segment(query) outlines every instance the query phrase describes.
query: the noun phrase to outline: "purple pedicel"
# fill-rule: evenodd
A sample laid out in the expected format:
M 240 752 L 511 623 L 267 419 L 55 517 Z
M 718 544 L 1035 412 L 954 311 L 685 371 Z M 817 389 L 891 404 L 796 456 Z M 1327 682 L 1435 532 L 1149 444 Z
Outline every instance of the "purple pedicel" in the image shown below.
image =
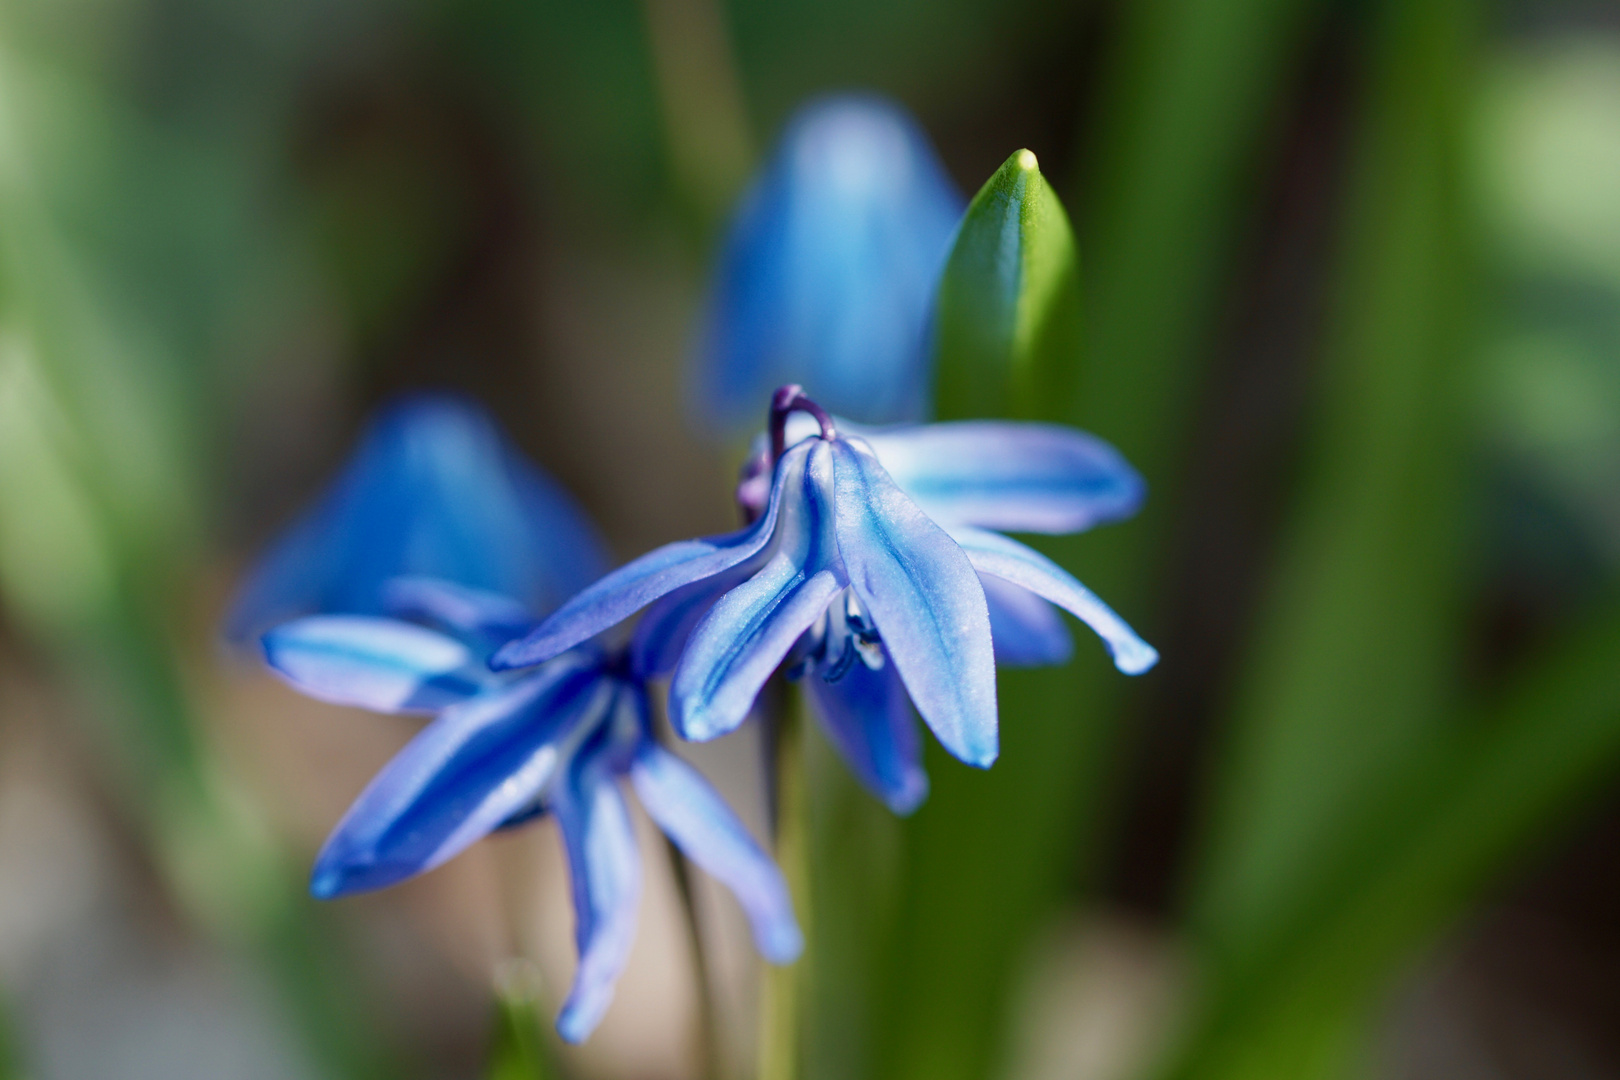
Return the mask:
M 788 416 L 795 411 L 803 411 L 814 417 L 820 426 L 820 438 L 830 441 L 837 438 L 837 432 L 831 415 L 804 394 L 802 385 L 788 383 L 775 391 L 772 397 L 768 423 L 771 442 L 771 455 L 772 465 L 785 451 L 785 427 Z

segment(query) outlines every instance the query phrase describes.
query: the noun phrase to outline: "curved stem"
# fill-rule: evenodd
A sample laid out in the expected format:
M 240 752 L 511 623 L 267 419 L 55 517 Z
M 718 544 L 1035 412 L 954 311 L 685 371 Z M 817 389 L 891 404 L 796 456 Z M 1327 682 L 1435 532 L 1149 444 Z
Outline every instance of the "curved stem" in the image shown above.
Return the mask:
M 722 1054 L 723 1042 L 715 996 L 715 987 L 705 948 L 705 940 L 697 908 L 690 863 L 683 851 L 666 836 L 665 841 L 689 938 L 695 983 L 698 1027 L 696 1043 L 696 1076 L 718 1080 L 726 1071 Z
M 805 394 L 800 384 L 787 384 L 775 391 L 772 397 L 768 423 L 773 463 L 781 457 L 785 450 L 785 427 L 788 416 L 795 411 L 807 412 L 817 420 L 822 440 L 832 440 L 838 436 L 832 416 Z

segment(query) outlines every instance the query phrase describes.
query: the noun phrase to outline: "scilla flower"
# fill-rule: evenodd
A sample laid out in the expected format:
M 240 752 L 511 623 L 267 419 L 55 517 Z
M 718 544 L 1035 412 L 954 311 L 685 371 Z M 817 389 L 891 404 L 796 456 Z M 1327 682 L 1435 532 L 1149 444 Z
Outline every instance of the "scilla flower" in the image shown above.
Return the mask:
M 1133 675 L 1151 668 L 1158 656 L 1116 614 L 1053 561 L 994 530 L 1064 533 L 1130 514 L 1141 499 L 1141 481 L 1110 447 L 1082 433 L 1050 425 L 986 422 L 929 425 L 858 436 L 843 430 L 796 386 L 787 386 L 771 402 L 770 484 L 751 527 L 728 535 L 667 545 L 608 575 L 495 656 L 495 667 L 540 662 L 575 646 L 651 604 L 633 643 L 637 670 L 646 676 L 672 669 L 669 713 L 683 738 L 711 739 L 740 725 L 767 678 L 785 661 L 805 680 L 823 723 L 860 776 L 901 813 L 914 807 L 926 792 L 911 706 L 952 754 L 970 765 L 988 767 L 998 752 L 994 667 L 999 635 L 1004 660 L 1026 663 L 1052 662 L 1068 656 L 1067 635 L 1048 604 L 1068 610 L 1100 634 L 1120 670 Z M 815 433 L 790 444 L 787 417 L 798 411 L 814 417 Z
M 587 521 L 564 492 L 512 450 L 482 410 L 457 399 L 415 398 L 379 418 L 340 480 L 251 577 L 232 619 L 236 627 L 252 627 L 283 612 L 317 612 L 273 627 L 261 639 L 271 668 L 302 691 L 325 700 L 391 713 L 426 713 L 434 717 L 367 787 L 327 841 L 312 875 L 312 892 L 323 899 L 384 887 L 439 865 L 492 830 L 551 813 L 563 833 L 573 887 L 580 965 L 557 1027 L 570 1042 L 585 1039 L 604 1012 L 634 936 L 641 864 L 618 783 L 627 777 L 651 817 L 692 860 L 731 887 L 751 919 L 759 948 L 768 959 L 783 963 L 798 955 L 800 936 L 780 872 L 702 776 L 660 746 L 650 730 L 645 689 L 622 655 L 593 645 L 574 649 L 530 671 L 494 674 L 486 663 L 492 649 L 535 626 L 531 605 L 598 566 L 600 547 Z M 492 582 L 522 589 L 524 600 L 488 587 Z
M 316 862 L 311 889 L 321 899 L 381 888 L 435 867 L 497 828 L 550 812 L 562 832 L 572 881 L 579 960 L 572 987 L 556 1021 L 562 1038 L 579 1043 L 594 1029 L 607 1007 L 634 938 L 640 889 L 640 858 L 619 781 L 627 778 L 650 817 L 688 857 L 731 889 L 752 923 L 757 948 L 775 964 L 794 960 L 803 945 L 782 874 L 723 800 L 695 770 L 659 744 L 652 732 L 645 688 L 621 657 L 593 646 L 577 647 L 529 671 L 497 675 L 487 668 L 489 643 L 509 636 L 523 609 L 506 598 L 431 579 L 405 577 L 386 589 L 399 612 L 437 625 L 376 616 L 311 616 L 284 624 L 263 635 L 265 654 L 274 671 L 300 690 L 324 700 L 390 713 L 427 712 L 434 717 L 367 786 L 328 839 Z
M 280 538 L 243 583 L 226 620 L 226 635 L 239 643 L 290 617 L 317 612 L 376 614 L 385 611 L 383 584 L 398 575 L 429 575 L 513 597 L 535 611 L 547 611 L 598 577 L 608 565 L 595 529 L 565 491 L 521 456 L 480 407 L 460 397 L 424 394 L 405 397 L 384 410 L 368 425 L 357 452 L 315 505 Z
M 815 384 L 828 407 L 874 424 L 917 419 L 924 413 L 928 385 L 926 327 L 934 288 L 965 205 L 918 126 L 897 106 L 872 96 L 840 96 L 809 104 L 791 120 L 772 158 L 743 200 L 727 235 L 697 353 L 697 409 L 706 421 L 721 427 L 744 428 L 755 423 L 757 403 L 783 382 Z

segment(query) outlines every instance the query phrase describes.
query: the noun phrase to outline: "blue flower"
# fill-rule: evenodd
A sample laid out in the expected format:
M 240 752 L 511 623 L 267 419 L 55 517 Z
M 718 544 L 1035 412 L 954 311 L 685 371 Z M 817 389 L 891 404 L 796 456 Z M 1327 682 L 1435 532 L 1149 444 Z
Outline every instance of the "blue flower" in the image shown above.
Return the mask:
M 309 613 L 379 614 L 385 610 L 383 584 L 404 575 L 429 575 L 516 598 L 528 609 L 544 613 L 600 576 L 608 564 L 594 528 L 564 490 L 528 462 L 508 442 L 485 411 L 466 399 L 445 395 L 418 395 L 405 398 L 382 411 L 369 425 L 353 458 L 319 501 L 278 540 L 240 588 L 226 621 L 226 637 L 239 643 L 288 618 Z
M 434 717 L 368 785 L 335 829 L 316 860 L 311 889 L 321 899 L 386 887 L 439 865 L 491 831 L 549 812 L 555 816 L 564 840 L 573 888 L 579 961 L 573 985 L 556 1023 L 563 1039 L 581 1042 L 601 1020 L 635 935 L 641 863 L 619 780 L 627 778 L 651 818 L 694 862 L 730 888 L 749 917 L 760 953 L 776 964 L 793 961 L 803 946 L 783 876 L 727 805 L 695 770 L 659 744 L 652 734 L 646 690 L 621 657 L 588 644 L 568 651 L 531 670 L 496 675 L 486 666 L 490 643 L 507 638 L 520 607 L 508 598 L 424 577 L 389 582 L 383 592 L 400 617 L 319 614 L 284 623 L 263 635 L 264 653 L 273 670 L 301 691 L 324 700 L 390 713 L 426 712 Z
M 552 812 L 561 827 L 570 862 L 580 959 L 574 985 L 557 1023 L 563 1037 L 576 1042 L 588 1036 L 607 1006 L 633 937 L 641 867 L 617 780 L 628 777 L 652 819 L 699 865 L 730 886 L 750 916 L 761 952 L 776 963 L 791 960 L 802 946 L 781 874 L 712 788 L 651 736 L 644 681 L 631 675 L 624 658 L 592 646 L 574 649 L 531 671 L 496 675 L 486 663 L 493 649 L 533 628 L 536 615 L 597 577 L 605 564 L 595 531 L 564 490 L 517 454 L 481 408 L 459 398 L 421 396 L 403 400 L 377 417 L 342 475 L 249 576 L 229 616 L 229 635 L 240 641 L 260 631 L 270 667 L 301 690 L 321 699 L 391 713 L 425 713 L 435 717 L 362 793 L 318 856 L 310 888 L 323 899 L 386 886 L 437 866 L 492 830 Z
M 807 105 L 790 122 L 775 153 L 742 202 L 725 243 L 697 353 L 696 410 L 711 425 L 733 429 L 754 424 L 756 404 L 783 382 L 815 384 L 828 407 L 874 424 L 921 418 L 928 402 L 927 323 L 934 289 L 965 203 L 939 163 L 921 129 L 896 105 L 872 96 L 838 96 Z
M 994 663 L 1052 663 L 1067 658 L 1071 643 L 1051 604 L 1070 612 L 1099 633 L 1121 671 L 1134 675 L 1152 667 L 1158 655 L 1094 594 L 1045 556 L 995 530 L 1066 534 L 1130 515 L 1140 503 L 1144 485 L 1114 450 L 1094 437 L 1053 425 L 975 421 L 873 431 L 857 436 L 789 385 L 773 398 L 770 448 L 760 465 L 771 477 L 768 493 L 754 493 L 746 478 L 739 498 L 759 516 L 741 532 L 666 545 L 619 569 L 568 602 L 526 637 L 507 644 L 493 658 L 496 667 L 544 662 L 649 606 L 632 643 L 635 668 L 644 677 L 671 671 L 671 721 L 683 738 L 711 739 L 740 725 L 767 678 L 784 663 L 804 682 L 826 729 L 861 778 L 900 813 L 914 808 L 926 793 L 912 706 L 951 754 L 970 765 L 988 767 L 998 753 Z M 803 438 L 786 423 L 789 413 L 810 413 L 817 428 Z

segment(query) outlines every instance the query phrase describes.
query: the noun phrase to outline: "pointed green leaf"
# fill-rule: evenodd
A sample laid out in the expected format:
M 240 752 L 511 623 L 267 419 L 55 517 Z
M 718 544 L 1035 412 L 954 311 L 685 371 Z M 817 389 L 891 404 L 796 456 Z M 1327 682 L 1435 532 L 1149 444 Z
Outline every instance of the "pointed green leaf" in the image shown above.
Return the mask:
M 1081 352 L 1081 310 L 1078 251 L 1066 212 L 1040 171 L 1035 155 L 1027 149 L 1016 151 L 975 196 L 959 228 L 938 291 L 934 331 L 937 364 L 936 409 L 940 416 L 1061 417 L 1070 396 Z
M 1004 752 L 993 770 L 969 770 L 932 745 L 928 749 L 929 798 L 920 810 L 901 824 L 902 864 L 889 918 L 893 940 L 873 994 L 882 1009 L 874 1030 L 871 1075 L 906 1080 L 977 1080 L 989 1074 L 1005 1034 L 1005 998 L 1035 928 L 1043 925 L 1088 834 L 1096 783 L 1092 770 L 1106 755 L 1095 737 L 1102 731 L 1078 705 L 1087 688 L 1118 677 L 1100 656 L 1081 653 L 1074 662 L 1055 668 L 998 671 L 998 696 Z M 976 195 L 959 229 L 936 299 L 936 417 L 1070 420 L 1082 345 L 1077 249 L 1066 213 L 1028 150 L 1015 153 Z M 1041 549 L 1083 576 L 1073 538 L 1045 538 Z

